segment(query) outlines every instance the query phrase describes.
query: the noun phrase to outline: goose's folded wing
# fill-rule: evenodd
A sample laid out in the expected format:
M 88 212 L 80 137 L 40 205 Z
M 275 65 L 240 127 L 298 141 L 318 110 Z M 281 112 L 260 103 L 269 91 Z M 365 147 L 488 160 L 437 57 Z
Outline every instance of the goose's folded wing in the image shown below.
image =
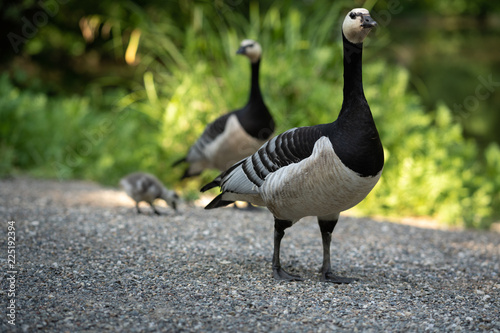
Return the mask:
M 294 163 L 297 163 L 309 157 L 312 153 L 316 141 L 323 135 L 317 126 L 311 127 L 303 127 L 291 129 L 277 136 L 264 144 L 257 152 L 245 159 L 239 162 L 215 179 L 219 179 L 218 184 L 213 185 L 220 185 L 223 192 L 228 192 L 246 194 L 256 194 L 268 175 L 282 168 Z
M 195 156 L 204 156 L 204 151 L 206 146 L 212 142 L 219 136 L 224 132 L 226 124 L 228 119 L 233 113 L 228 113 L 221 116 L 207 126 L 202 134 L 198 139 L 191 147 L 188 153 L 186 158 L 183 160 L 196 160 Z

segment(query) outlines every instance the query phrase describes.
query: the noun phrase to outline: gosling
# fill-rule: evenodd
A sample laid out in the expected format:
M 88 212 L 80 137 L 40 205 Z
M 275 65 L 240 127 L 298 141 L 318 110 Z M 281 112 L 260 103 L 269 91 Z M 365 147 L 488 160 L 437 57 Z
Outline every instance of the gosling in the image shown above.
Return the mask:
M 179 198 L 175 191 L 166 189 L 161 182 L 154 176 L 150 174 L 141 172 L 136 172 L 123 177 L 120 181 L 120 185 L 125 191 L 136 203 L 136 209 L 138 214 L 142 214 L 139 208 L 139 202 L 144 201 L 148 203 L 152 208 L 155 214 L 160 215 L 160 214 L 153 204 L 156 199 L 161 199 L 165 200 L 167 204 L 175 210 L 177 210 L 177 205 Z

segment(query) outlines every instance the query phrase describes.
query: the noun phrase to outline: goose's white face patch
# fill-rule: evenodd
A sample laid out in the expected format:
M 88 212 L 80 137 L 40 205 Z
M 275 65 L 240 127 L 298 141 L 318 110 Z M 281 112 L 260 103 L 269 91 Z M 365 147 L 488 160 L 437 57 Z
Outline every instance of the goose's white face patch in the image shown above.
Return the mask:
M 345 36 L 350 42 L 355 44 L 362 43 L 372 28 L 363 27 L 362 23 L 365 16 L 370 16 L 369 11 L 363 8 L 355 8 L 349 12 L 346 16 L 342 26 L 342 30 Z
M 262 49 L 259 43 L 253 40 L 247 39 L 245 41 L 244 39 L 240 45 L 240 47 L 245 47 L 245 51 L 243 54 L 247 56 L 251 61 L 252 63 L 257 62 L 260 58 L 262 53 Z

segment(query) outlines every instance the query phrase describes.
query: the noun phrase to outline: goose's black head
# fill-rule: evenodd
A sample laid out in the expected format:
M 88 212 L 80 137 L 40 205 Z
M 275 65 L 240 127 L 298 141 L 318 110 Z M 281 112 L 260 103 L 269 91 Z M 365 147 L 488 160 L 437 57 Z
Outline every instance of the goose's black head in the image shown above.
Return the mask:
M 247 56 L 253 64 L 254 63 L 261 59 L 262 50 L 261 47 L 259 43 L 253 40 L 248 39 L 244 39 L 240 45 L 240 48 L 237 50 L 237 54 L 241 54 Z
M 349 42 L 356 44 L 362 43 L 372 28 L 377 27 L 377 22 L 372 19 L 370 15 L 368 10 L 363 8 L 355 8 L 349 12 L 346 16 L 342 26 L 342 30 L 344 35 Z

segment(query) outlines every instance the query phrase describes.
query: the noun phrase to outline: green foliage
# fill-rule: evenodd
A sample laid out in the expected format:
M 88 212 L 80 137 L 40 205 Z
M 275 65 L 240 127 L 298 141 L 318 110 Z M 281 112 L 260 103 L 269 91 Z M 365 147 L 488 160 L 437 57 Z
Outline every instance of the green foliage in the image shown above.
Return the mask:
M 451 111 L 444 105 L 440 105 L 433 113 L 425 113 L 417 98 L 407 92 L 408 77 L 407 72 L 401 69 L 390 71 L 382 64 L 367 66 L 365 85 L 371 88 L 366 89 L 366 94 L 377 122 L 386 153 L 386 163 L 381 181 L 367 199 L 357 208 L 364 213 L 391 216 L 433 216 L 443 222 L 470 227 L 485 228 L 489 226 L 492 218 L 498 217 L 500 183 L 498 175 L 500 151 L 493 143 L 488 149 L 485 157 L 480 156 L 478 148 L 474 142 L 463 137 L 461 126 L 454 122 Z
M 0 78 L 0 174 L 5 175 L 18 171 L 62 179 L 79 178 L 93 179 L 114 186 L 124 174 L 138 170 L 154 173 L 170 187 L 174 186 L 188 198 L 195 198 L 199 187 L 218 173 L 212 170 L 193 180 L 178 182 L 183 168 L 172 169 L 171 164 L 182 156 L 201 133 L 206 124 L 225 112 L 243 106 L 248 96 L 250 67 L 246 58 L 234 55 L 243 38 L 257 38 L 264 50 L 261 71 L 261 87 L 266 101 L 278 125 L 277 134 L 294 126 L 307 126 L 335 120 L 342 103 L 342 47 L 340 35 L 340 20 L 352 4 L 347 1 L 338 1 L 317 11 L 307 6 L 294 6 L 293 2 L 283 1 L 262 9 L 253 1 L 248 7 L 248 12 L 235 10 L 223 2 L 168 2 L 163 9 L 154 6 L 143 9 L 129 2 L 115 10 L 105 11 L 92 16 L 97 25 L 96 38 L 104 38 L 106 28 L 115 32 L 104 44 L 115 57 L 123 57 L 134 31 L 141 31 L 135 73 L 118 88 L 109 88 L 117 82 L 113 77 L 103 77 L 86 88 L 84 96 L 55 96 L 16 88 L 5 75 Z M 379 214 L 387 216 L 433 216 L 446 223 L 486 228 L 500 213 L 500 147 L 491 144 L 482 156 L 475 142 L 464 138 L 462 129 L 446 106 L 440 105 L 432 112 L 426 112 L 419 97 L 408 89 L 409 73 L 404 69 L 375 58 L 379 46 L 376 35 L 370 36 L 364 52 L 364 78 L 365 92 L 378 126 L 386 153 L 386 164 L 382 178 L 374 191 L 357 209 L 364 214 Z

